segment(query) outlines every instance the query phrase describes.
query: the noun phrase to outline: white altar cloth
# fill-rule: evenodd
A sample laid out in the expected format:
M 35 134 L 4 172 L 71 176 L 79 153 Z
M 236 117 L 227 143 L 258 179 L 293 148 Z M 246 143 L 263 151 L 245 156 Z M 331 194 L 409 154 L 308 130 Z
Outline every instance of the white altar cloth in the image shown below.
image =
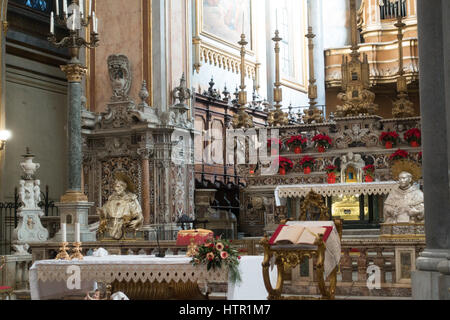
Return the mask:
M 280 198 L 305 197 L 311 190 L 323 196 L 356 195 L 354 194 L 374 195 L 389 194 L 398 183 L 395 181 L 382 181 L 384 182 L 356 183 L 346 183 L 324 184 L 313 184 L 287 185 L 277 186 L 274 191 L 276 206 L 280 206 L 281 204 Z
M 262 272 L 262 268 L 263 256 L 242 256 L 239 267 L 242 280 L 241 282 L 236 284 L 228 283 L 227 300 L 267 300 L 268 293 L 265 287 Z M 277 278 L 277 267 L 275 266 L 270 272 L 270 277 L 272 286 L 275 286 Z
M 57 299 L 66 294 L 92 291 L 95 282 L 111 283 L 116 280 L 121 281 L 155 281 L 159 282 L 172 280 L 185 282 L 189 281 L 201 283 L 227 281 L 228 273 L 221 270 L 212 270 L 207 271 L 205 266 L 192 266 L 190 257 L 180 256 L 167 256 L 163 258 L 158 258 L 153 256 L 141 255 L 113 255 L 104 257 L 85 256 L 83 260 L 44 260 L 36 261 L 30 269 L 30 288 L 32 300 L 49 299 Z M 73 273 L 71 266 L 79 267 L 81 288 L 77 290 L 69 289 L 67 283 Z

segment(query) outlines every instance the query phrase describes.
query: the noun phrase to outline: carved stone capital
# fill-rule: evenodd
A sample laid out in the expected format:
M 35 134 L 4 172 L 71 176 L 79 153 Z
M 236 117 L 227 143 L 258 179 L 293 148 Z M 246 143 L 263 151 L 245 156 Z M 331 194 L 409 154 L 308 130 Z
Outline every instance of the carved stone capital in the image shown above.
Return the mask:
M 81 82 L 84 76 L 87 72 L 87 68 L 79 64 L 69 64 L 65 65 L 60 65 L 61 70 L 65 73 L 67 78 L 69 82 Z

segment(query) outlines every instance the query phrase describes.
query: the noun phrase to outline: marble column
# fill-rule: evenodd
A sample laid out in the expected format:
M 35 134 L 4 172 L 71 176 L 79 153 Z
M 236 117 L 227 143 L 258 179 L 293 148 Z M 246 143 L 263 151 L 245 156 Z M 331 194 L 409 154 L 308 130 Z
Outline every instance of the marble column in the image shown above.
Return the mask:
M 166 23 L 166 0 L 151 0 L 152 11 L 152 49 L 153 63 L 152 68 L 154 82 L 152 83 L 153 95 L 153 106 L 158 108 L 162 111 L 167 111 L 168 107 L 168 100 L 167 69 L 166 46 L 167 42 Z
M 6 54 L 5 47 L 7 28 L 8 30 L 7 13 L 7 0 L 0 0 L 0 130 L 5 129 L 5 101 L 6 71 L 5 56 Z M 4 151 L 0 151 L 0 200 L 4 199 L 5 193 L 5 179 L 1 179 L 4 171 L 5 149 Z
M 77 59 L 73 59 L 69 64 L 61 66 L 62 71 L 66 74 L 68 81 L 68 121 L 67 125 L 68 131 L 68 144 L 69 148 L 68 155 L 68 189 L 65 194 L 61 197 L 60 202 L 54 204 L 59 208 L 60 220 L 61 223 L 67 223 L 67 241 L 72 242 L 75 240 L 75 222 L 80 224 L 81 241 L 96 241 L 95 231 L 89 231 L 88 222 L 89 209 L 95 204 L 92 202 L 88 202 L 88 197 L 81 191 L 82 155 L 81 116 L 82 107 L 81 106 L 81 83 L 83 78 L 86 73 L 86 68 L 80 64 Z M 54 236 L 53 241 L 61 241 L 62 235 L 60 230 Z
M 149 225 L 151 221 L 150 212 L 150 177 L 149 164 L 149 160 L 148 153 L 147 155 L 143 155 L 141 160 L 142 170 L 142 182 L 141 180 L 142 188 L 142 208 L 144 220 L 143 224 L 145 226 Z
M 449 195 L 450 141 L 449 137 L 450 123 L 449 119 L 450 101 L 449 91 L 450 87 L 450 43 L 448 36 L 450 29 L 450 25 L 447 20 L 450 13 L 450 2 L 446 0 L 435 0 L 431 6 L 429 1 L 417 0 L 418 16 L 418 32 L 420 83 L 420 100 L 422 124 L 423 171 L 424 187 L 425 217 L 426 248 L 420 255 L 416 263 L 417 271 L 412 274 L 412 283 L 413 299 L 450 299 L 450 275 L 442 271 L 448 270 L 450 253 L 450 199 Z

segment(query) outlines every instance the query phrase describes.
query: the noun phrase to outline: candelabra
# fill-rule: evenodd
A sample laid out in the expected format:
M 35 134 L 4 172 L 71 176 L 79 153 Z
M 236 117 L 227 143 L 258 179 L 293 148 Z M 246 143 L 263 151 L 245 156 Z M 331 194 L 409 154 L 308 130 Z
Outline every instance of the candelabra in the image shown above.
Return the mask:
M 92 48 L 97 47 L 99 42 L 98 33 L 98 19 L 95 15 L 95 11 L 92 11 L 92 1 L 90 0 L 87 8 L 84 7 L 84 0 L 73 0 L 69 6 L 67 6 L 67 0 L 63 0 L 63 9 L 60 13 L 59 1 L 56 1 L 56 16 L 52 11 L 50 18 L 50 33 L 48 37 L 48 41 L 58 48 L 68 48 L 71 59 L 68 64 L 60 66 L 62 71 L 66 74 L 69 83 L 68 125 L 69 138 L 68 175 L 68 184 L 69 188 L 61 198 L 61 203 L 70 203 L 87 202 L 87 198 L 81 191 L 81 165 L 82 161 L 81 124 L 81 82 L 88 69 L 79 61 L 79 53 L 81 47 Z M 69 35 L 58 41 L 55 35 L 55 22 L 69 30 Z M 92 28 L 89 41 L 87 41 L 81 36 L 83 28 L 88 27 L 92 22 Z
M 309 57 L 309 78 L 308 95 L 310 107 L 304 111 L 303 119 L 304 123 L 322 123 L 324 119 L 323 118 L 322 110 L 321 112 L 316 106 L 317 102 L 316 103 L 317 95 L 317 89 L 316 80 L 314 74 L 314 48 L 313 39 L 315 35 L 312 31 L 312 26 L 308 26 L 308 33 L 305 37 L 308 39 Z
M 281 110 L 282 104 L 281 106 L 282 98 L 282 91 L 280 77 L 280 62 L 279 64 L 280 58 L 279 56 L 280 52 L 280 47 L 279 42 L 283 39 L 279 35 L 279 31 L 275 29 L 275 35 L 272 39 L 275 43 L 275 67 L 274 100 L 274 105 L 275 109 L 269 112 L 268 117 L 268 124 L 271 126 L 277 126 L 288 125 L 289 121 L 286 113 Z
M 408 92 L 406 79 L 404 75 L 403 64 L 403 47 L 402 43 L 403 39 L 403 34 L 402 30 L 406 25 L 402 20 L 402 16 L 399 14 L 397 17 L 397 23 L 393 25 L 398 28 L 398 33 L 397 35 L 398 41 L 399 71 L 398 72 L 397 85 L 398 99 L 393 102 L 393 106 L 392 113 L 395 118 L 399 118 L 410 117 L 414 116 L 414 111 L 413 104 L 408 98 Z
M 246 39 L 245 33 L 241 34 L 241 39 L 238 43 L 241 47 L 241 64 L 240 68 L 241 72 L 241 84 L 239 88 L 241 89 L 238 94 L 238 105 L 239 103 L 238 113 L 234 115 L 232 123 L 234 129 L 241 128 L 248 128 L 253 127 L 253 121 L 251 117 L 246 111 L 247 97 L 247 93 L 245 90 L 246 87 L 245 82 L 245 56 L 246 52 L 245 47 L 248 43 Z

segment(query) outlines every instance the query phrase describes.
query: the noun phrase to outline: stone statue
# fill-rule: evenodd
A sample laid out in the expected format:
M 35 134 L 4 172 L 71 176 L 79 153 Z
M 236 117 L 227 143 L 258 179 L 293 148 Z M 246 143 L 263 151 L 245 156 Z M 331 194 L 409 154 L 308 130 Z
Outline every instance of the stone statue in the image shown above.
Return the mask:
M 423 193 L 419 188 L 419 187 L 413 184 L 413 178 L 411 173 L 403 171 L 398 176 L 398 186 L 391 191 L 384 204 L 385 223 L 413 223 L 422 222 L 424 219 L 424 200 Z
M 104 233 L 106 230 L 113 239 L 120 240 L 128 231 L 135 232 L 143 225 L 143 219 L 142 210 L 136 195 L 134 193 L 134 188 L 130 179 L 125 174 L 116 174 L 113 189 L 114 187 L 114 192 L 102 208 L 97 208 L 97 212 L 100 217 L 99 233 Z
M 34 204 L 36 208 L 38 208 L 41 201 L 41 195 L 40 184 L 40 180 L 35 180 L 34 183 L 33 191 L 34 197 Z

